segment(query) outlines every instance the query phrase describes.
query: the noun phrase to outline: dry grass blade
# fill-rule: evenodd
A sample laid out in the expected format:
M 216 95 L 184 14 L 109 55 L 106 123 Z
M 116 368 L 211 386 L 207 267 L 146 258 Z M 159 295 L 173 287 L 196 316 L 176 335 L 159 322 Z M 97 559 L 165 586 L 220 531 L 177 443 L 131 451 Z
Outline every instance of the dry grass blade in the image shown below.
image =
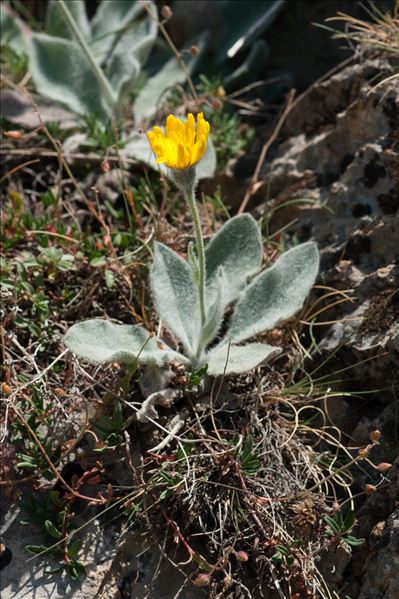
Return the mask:
M 344 32 L 334 30 L 334 39 L 344 39 L 362 45 L 360 46 L 386 51 L 390 53 L 399 53 L 399 2 L 396 1 L 392 14 L 388 13 L 382 13 L 375 4 L 370 2 L 370 8 L 363 6 L 372 21 L 368 21 L 354 17 L 345 13 L 338 12 L 336 16 L 326 19 L 326 22 L 340 21 L 344 23 L 346 27 Z

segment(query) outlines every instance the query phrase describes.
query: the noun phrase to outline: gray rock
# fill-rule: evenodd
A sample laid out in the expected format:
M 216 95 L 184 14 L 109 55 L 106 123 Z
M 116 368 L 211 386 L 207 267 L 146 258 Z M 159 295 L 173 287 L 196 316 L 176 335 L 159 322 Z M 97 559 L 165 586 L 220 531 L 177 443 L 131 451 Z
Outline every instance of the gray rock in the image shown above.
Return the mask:
M 397 508 L 398 487 L 397 436 L 398 425 L 397 393 L 399 382 L 399 141 L 397 134 L 399 123 L 399 80 L 395 79 L 374 88 L 375 83 L 393 74 L 393 68 L 386 59 L 373 59 L 349 66 L 324 82 L 316 85 L 290 115 L 285 126 L 286 141 L 279 147 L 272 161 L 264 166 L 264 176 L 274 197 L 268 204 L 270 234 L 296 219 L 287 230 L 302 242 L 311 237 L 317 240 L 322 253 L 320 283 L 346 293 L 346 300 L 330 309 L 319 319 L 335 323 L 318 330 L 318 346 L 324 359 L 333 353 L 335 357 L 323 372 L 334 374 L 334 370 L 348 368 L 348 377 L 357 377 L 358 390 L 381 389 L 372 401 L 336 397 L 326 402 L 329 418 L 351 436 L 350 445 L 368 445 L 370 432 L 378 428 L 383 433 L 381 444 L 373 450 L 371 458 L 375 463 L 388 462 L 396 464 L 383 478 L 375 469 L 367 465 L 355 475 L 355 488 L 361 491 L 367 483 L 378 485 L 378 491 L 367 498 L 358 514 L 357 537 L 366 537 L 365 544 L 344 555 L 330 551 L 325 557 L 323 572 L 331 585 L 344 585 L 346 593 L 355 599 L 396 599 L 399 595 L 399 514 Z M 294 198 L 310 198 L 314 203 L 292 204 L 284 204 Z

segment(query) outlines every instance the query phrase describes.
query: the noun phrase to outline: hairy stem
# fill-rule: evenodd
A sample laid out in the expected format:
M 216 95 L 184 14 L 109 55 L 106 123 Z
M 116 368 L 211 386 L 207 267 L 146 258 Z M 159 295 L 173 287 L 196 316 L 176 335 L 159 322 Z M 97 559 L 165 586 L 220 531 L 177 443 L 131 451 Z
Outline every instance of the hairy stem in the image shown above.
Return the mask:
M 201 318 L 201 328 L 203 328 L 206 320 L 205 297 L 205 254 L 203 237 L 199 215 L 195 199 L 195 185 L 193 185 L 190 191 L 185 194 L 191 213 L 194 225 L 196 240 L 196 245 L 199 267 L 199 279 L 198 283 L 199 293 L 199 298 Z

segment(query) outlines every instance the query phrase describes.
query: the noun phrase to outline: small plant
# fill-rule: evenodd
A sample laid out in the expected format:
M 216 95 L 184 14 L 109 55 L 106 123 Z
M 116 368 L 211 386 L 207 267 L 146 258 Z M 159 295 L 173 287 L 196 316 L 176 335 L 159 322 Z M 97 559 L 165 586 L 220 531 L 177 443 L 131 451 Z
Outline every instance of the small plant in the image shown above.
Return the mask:
M 205 247 L 195 198 L 196 176 L 195 166 L 205 153 L 210 128 L 200 112 L 196 128 L 193 114 L 189 114 L 186 124 L 170 114 L 166 124 L 166 135 L 159 126 L 147 135 L 158 162 L 170 167 L 172 178 L 185 197 L 191 212 L 195 229 L 196 249 L 189 245 L 187 261 L 163 243 L 156 242 L 154 260 L 150 274 L 150 284 L 156 308 L 162 322 L 181 342 L 181 351 L 175 351 L 140 326 L 117 325 L 99 318 L 72 325 L 65 338 L 66 345 L 78 355 L 95 362 L 119 362 L 145 365 L 151 372 L 152 381 L 156 371 L 162 372 L 172 362 L 190 365 L 193 371 L 201 371 L 207 364 L 207 373 L 212 376 L 245 372 L 250 370 L 279 353 L 281 349 L 262 343 L 241 344 L 248 339 L 273 328 L 280 322 L 292 316 L 300 309 L 314 282 L 318 271 L 319 255 L 316 243 L 308 242 L 297 246 L 284 253 L 270 268 L 261 272 L 263 251 L 259 226 L 249 214 L 243 214 L 230 219 Z M 229 305 L 235 305 L 225 335 L 219 334 Z M 158 375 L 159 385 L 166 382 L 165 377 Z
M 300 541 L 295 540 L 288 546 L 283 545 L 278 543 L 275 547 L 275 552 L 271 558 L 272 561 L 277 565 L 283 565 L 289 568 L 294 563 L 295 557 L 294 553 L 296 549 L 300 546 Z
M 359 539 L 349 534 L 353 528 L 355 521 L 355 515 L 353 510 L 349 510 L 344 518 L 339 510 L 334 516 L 325 516 L 325 521 L 328 526 L 326 533 L 328 537 L 335 541 L 344 541 L 351 546 L 355 547 L 359 546 L 365 542 L 365 539 Z
M 41 526 L 47 542 L 42 544 L 30 544 L 25 547 L 26 551 L 34 555 L 46 554 L 59 561 L 60 565 L 46 571 L 47 574 L 65 571 L 71 578 L 75 580 L 86 571 L 85 566 L 77 558 L 82 546 L 82 540 L 78 538 L 71 538 L 71 532 L 74 526 L 73 513 L 57 491 L 53 490 L 47 495 L 45 502 L 33 496 L 22 505 L 26 516 L 21 524 L 29 525 L 33 524 Z
M 115 400 L 112 417 L 108 417 L 103 415 L 100 416 L 93 422 L 92 427 L 95 433 L 97 433 L 101 438 L 102 443 L 100 443 L 100 447 L 97 448 L 97 451 L 102 451 L 110 447 L 122 444 L 124 440 L 123 435 L 123 431 L 126 430 L 132 421 L 132 417 L 124 420 L 122 414 L 122 405 L 120 401 Z
M 97 119 L 92 113 L 84 117 L 82 121 L 82 129 L 86 134 L 86 138 L 82 143 L 82 147 L 92 148 L 98 150 L 105 151 L 116 143 L 116 135 L 111 121 L 102 121 Z M 117 124 L 118 133 L 117 137 L 118 141 L 117 145 L 118 149 L 122 149 L 125 142 L 121 140 L 121 124 Z
M 33 385 L 31 389 L 31 396 L 21 400 L 16 406 L 22 410 L 26 410 L 29 406 L 29 412 L 26 421 L 18 419 L 13 422 L 13 442 L 16 446 L 16 456 L 18 460 L 15 468 L 23 470 L 27 474 L 34 473 L 43 477 L 48 480 L 53 479 L 53 473 L 38 444 L 40 443 L 47 456 L 49 456 L 53 462 L 58 462 L 61 456 L 61 451 L 52 433 L 56 424 L 53 416 L 54 406 L 52 402 L 45 404 L 42 391 L 39 386 Z M 34 431 L 36 438 L 33 438 L 31 431 Z
M 213 119 L 216 131 L 213 136 L 215 147 L 219 167 L 225 165 L 230 159 L 238 156 L 242 150 L 246 148 L 254 135 L 254 130 L 247 127 L 240 122 L 240 119 L 236 113 L 230 113 L 223 111 L 215 111 Z M 238 130 L 240 134 L 237 135 Z

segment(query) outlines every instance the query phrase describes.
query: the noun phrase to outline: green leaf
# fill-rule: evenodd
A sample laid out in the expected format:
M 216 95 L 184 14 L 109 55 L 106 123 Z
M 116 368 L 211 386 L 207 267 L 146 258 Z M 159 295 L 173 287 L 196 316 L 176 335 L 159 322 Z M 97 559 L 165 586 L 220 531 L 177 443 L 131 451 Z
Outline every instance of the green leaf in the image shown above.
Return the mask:
M 154 45 L 157 36 L 158 26 L 157 19 L 152 18 L 146 11 L 143 20 L 134 22 L 128 26 L 125 30 L 112 53 L 112 56 L 117 55 L 129 54 L 133 58 L 139 63 L 139 67 L 145 63 Z M 155 5 L 151 2 L 148 2 L 149 10 L 155 15 L 157 14 Z
M 271 329 L 284 320 L 294 315 L 302 306 L 316 278 L 319 267 L 319 253 L 316 244 L 312 242 L 307 242 L 291 249 L 283 254 L 272 267 L 257 276 L 242 294 L 234 310 L 226 340 L 230 340 L 235 343 L 245 340 L 257 334 Z
M 197 347 L 200 334 L 201 319 L 200 314 L 198 289 L 194 281 L 192 271 L 188 263 L 175 252 L 162 243 L 156 243 L 154 261 L 150 273 L 151 287 L 155 304 L 158 314 L 162 321 L 182 342 L 188 353 L 194 353 Z
M 122 35 L 124 35 L 129 23 L 132 21 L 144 11 L 144 2 L 120 0 L 102 0 L 91 22 L 91 41 L 90 46 L 98 62 L 101 63 L 106 59 Z M 147 3 L 153 11 L 153 3 L 146 2 Z
M 46 18 L 46 33 L 52 36 L 69 39 L 74 39 L 73 35 L 66 24 L 64 16 L 58 5 L 58 0 L 50 0 L 47 5 Z M 69 11 L 81 32 L 87 41 L 89 40 L 91 34 L 89 21 L 87 17 L 84 0 L 73 0 L 67 2 Z
M 44 570 L 44 574 L 47 575 L 51 575 L 62 571 L 63 570 L 67 567 L 66 564 L 63 564 L 57 567 Z
M 157 340 L 151 336 L 145 329 L 139 326 L 114 324 L 108 321 L 99 319 L 94 319 L 77 323 L 70 328 L 64 339 L 66 346 L 79 356 L 86 358 L 91 361 L 100 363 L 111 362 L 134 363 L 137 359 L 141 364 L 153 363 L 160 365 L 175 360 L 182 362 L 187 362 L 186 358 L 164 345 L 165 349 L 160 349 Z
M 80 550 L 82 546 L 82 540 L 80 539 L 76 539 L 76 540 L 71 542 L 68 547 L 68 557 L 72 559 L 76 557 Z
M 20 56 L 23 54 L 28 52 L 26 40 L 29 30 L 26 24 L 20 19 L 16 15 L 10 7 L 4 2 L 2 2 L 0 10 L 0 21 L 1 45 L 10 47 L 16 54 Z
M 131 83 L 140 75 L 140 65 L 138 61 L 134 56 L 127 52 L 118 52 L 113 54 L 107 66 L 106 73 L 112 88 L 119 99 L 127 83 Z
M 104 256 L 97 256 L 90 260 L 90 266 L 96 267 L 100 267 L 105 265 L 106 263 L 106 257 Z
M 36 88 L 39 93 L 56 101 L 66 105 L 75 112 L 83 115 L 91 113 L 102 115 L 107 113 L 108 109 L 104 100 L 101 87 L 90 66 L 78 45 L 70 40 L 52 37 L 46 34 L 34 33 L 30 39 L 30 68 Z
M 115 402 L 113 414 L 113 421 L 115 429 L 117 430 L 121 429 L 121 428 L 123 424 L 122 409 L 122 405 L 120 401 L 116 400 L 115 401 Z
M 341 532 L 341 528 L 334 518 L 329 516 L 325 516 L 325 520 L 328 525 L 332 530 L 334 532 L 338 534 Z
M 235 300 L 246 285 L 249 277 L 259 272 L 262 262 L 262 245 L 260 231 L 255 219 L 249 214 L 243 214 L 234 217 L 227 221 L 224 225 L 212 239 L 205 249 L 206 259 L 207 289 L 207 296 L 213 297 L 215 293 L 215 284 L 217 280 L 218 268 L 223 267 L 226 276 L 227 286 L 225 299 L 227 304 Z
M 48 547 L 40 545 L 28 545 L 24 547 L 28 552 L 33 554 L 36 555 L 48 549 Z
M 63 504 L 60 498 L 60 494 L 58 491 L 52 490 L 49 495 L 50 500 L 54 505 L 58 507 L 62 507 Z
M 49 535 L 57 539 L 61 539 L 62 535 L 61 531 L 58 530 L 54 524 L 54 523 L 47 519 L 44 523 L 45 528 Z
M 346 515 L 343 522 L 343 526 L 345 531 L 347 531 L 351 530 L 355 523 L 355 514 L 353 510 L 349 510 Z
M 365 539 L 363 538 L 356 538 L 350 535 L 348 535 L 344 537 L 344 540 L 350 545 L 354 547 L 362 545 L 365 541 Z
M 67 564 L 67 568 L 70 575 L 73 580 L 77 580 L 81 574 L 85 573 L 86 569 L 84 565 L 81 562 L 77 561 L 72 561 Z
M 227 375 L 232 374 L 236 374 L 249 371 L 279 353 L 282 349 L 259 343 L 251 343 L 245 346 L 230 345 L 230 347 L 226 344 L 220 345 L 213 349 L 206 355 L 204 359 L 208 364 L 208 373 L 213 376 L 220 375 L 224 373 Z
M 17 469 L 18 468 L 30 468 L 34 469 L 38 467 L 37 463 L 35 461 L 34 463 L 28 462 L 20 462 L 16 464 Z
M 106 269 L 104 273 L 105 281 L 106 285 L 108 289 L 112 289 L 114 287 L 115 283 L 115 275 L 113 271 Z
M 251 454 L 247 456 L 242 460 L 241 461 L 241 466 L 244 471 L 248 476 L 255 476 L 261 467 L 261 462 L 259 458 L 259 457 L 254 454 Z

